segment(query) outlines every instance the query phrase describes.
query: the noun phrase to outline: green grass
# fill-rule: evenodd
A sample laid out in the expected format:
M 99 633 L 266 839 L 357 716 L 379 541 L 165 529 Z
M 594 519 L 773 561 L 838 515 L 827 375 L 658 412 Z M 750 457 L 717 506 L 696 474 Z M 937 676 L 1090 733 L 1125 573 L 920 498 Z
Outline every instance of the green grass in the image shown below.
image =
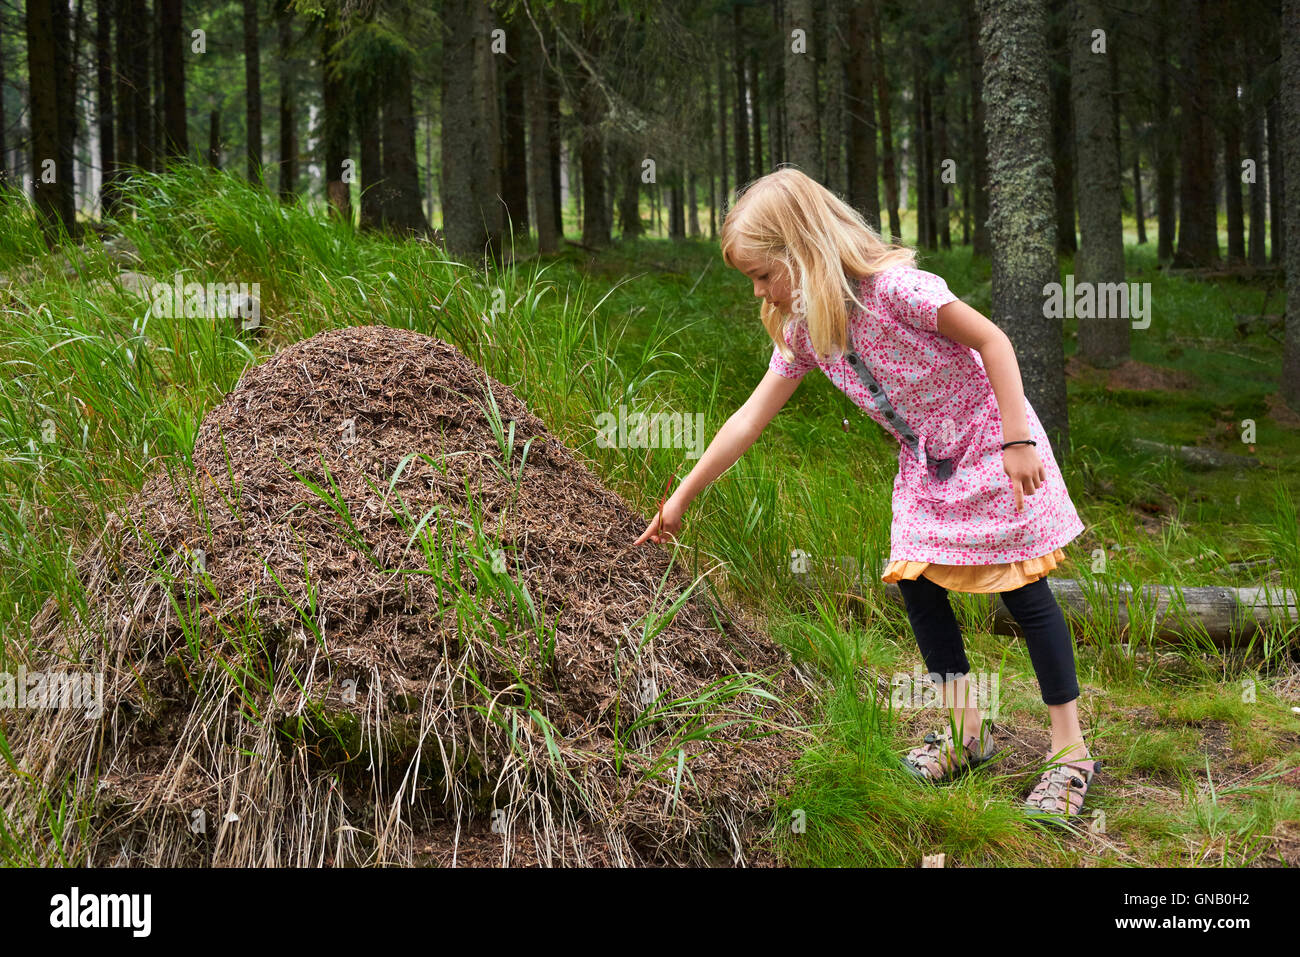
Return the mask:
M 91 290 L 117 270 L 93 236 L 84 253 L 47 257 L 34 222 L 11 203 L 0 217 L 0 272 L 26 278 L 8 287 L 0 347 L 0 671 L 23 656 L 31 619 L 50 598 L 67 608 L 83 601 L 71 559 L 120 504 L 158 468 L 186 475 L 197 426 L 252 362 L 325 328 L 375 322 L 445 337 L 512 389 L 634 507 L 652 516 L 668 476 L 682 477 L 694 462 L 672 449 L 601 448 L 595 416 L 618 409 L 702 413 L 710 437 L 762 378 L 771 350 L 746 279 L 724 268 L 712 242 L 639 239 L 591 257 L 580 249 L 525 261 L 489 274 L 445 261 L 433 245 L 357 234 L 304 205 L 286 206 L 235 178 L 191 171 L 136 180 L 119 229 L 135 244 L 151 277 L 260 284 L 263 328 L 253 335 L 203 318 L 151 318 L 127 292 Z M 886 600 L 877 580 L 889 548 L 890 494 L 897 456 L 889 438 L 820 375 L 812 374 L 748 454 L 698 498 L 685 518 L 683 559 L 692 575 L 755 611 L 820 685 L 812 735 L 772 821 L 774 847 L 792 865 L 918 865 L 921 853 L 947 852 L 950 864 L 1244 864 L 1277 861 L 1278 823 L 1296 819 L 1296 798 L 1278 776 L 1300 765 L 1294 632 L 1242 654 L 1223 652 L 1192 635 L 1173 649 L 1147 643 L 1150 615 L 1137 614 L 1128 635 L 1119 635 L 1099 600 L 1088 623 L 1076 627 L 1084 722 L 1110 763 L 1094 804 L 1106 813 L 1106 834 L 1063 837 L 1027 824 L 1015 806 L 1033 778 L 987 769 L 945 789 L 918 788 L 896 765 L 896 755 L 918 737 L 926 716 L 893 714 L 873 686 L 920 661 L 903 610 Z M 1114 391 L 1086 380 L 1069 382 L 1072 445 L 1063 472 L 1088 530 L 1066 549 L 1071 559 L 1059 575 L 1104 584 L 1248 585 L 1273 568 L 1292 589 L 1300 585 L 1300 434 L 1271 418 L 1266 402 L 1280 375 L 1280 346 L 1262 335 L 1238 340 L 1233 314 L 1282 310 L 1281 292 L 1235 283 L 1200 283 L 1158 272 L 1153 243 L 1128 247 L 1129 280 L 1153 283 L 1154 321 L 1131 338 L 1134 360 L 1195 375 L 1200 387 L 1186 392 Z M 1046 716 L 1023 644 L 989 633 L 986 599 L 963 596 L 957 601 L 974 669 L 1004 672 L 1002 723 L 1017 729 L 1046 728 Z M 1132 450 L 1133 437 L 1215 446 L 1259 458 L 1258 470 L 1197 472 Z M 474 574 L 510 599 L 523 618 L 475 626 L 529 631 L 543 648 L 550 628 L 547 609 L 530 607 L 526 581 L 491 569 L 491 544 L 480 531 Z M 920 259 L 972 306 L 989 312 L 989 264 L 960 247 Z M 849 594 L 850 576 L 813 576 L 831 592 L 812 602 L 792 570 L 801 552 L 820 570 L 828 557 L 847 556 L 860 577 L 861 594 Z M 438 520 L 407 515 L 413 546 L 434 562 Z M 310 493 L 348 529 L 327 475 L 312 475 Z M 35 860 L 41 853 L 0 829 L 0 858 Z M 525 453 L 503 428 L 497 434 L 506 471 Z M 50 828 L 70 827 L 77 816 L 50 798 Z M 1243 418 L 1256 421 L 1254 453 L 1236 438 Z M 750 688 L 743 681 L 712 692 L 719 702 Z M 1276 564 L 1220 573 L 1226 563 L 1266 560 Z M 1206 729 L 1222 727 L 1227 749 L 1211 747 Z M 266 679 L 249 670 L 231 674 L 241 687 Z M 1073 354 L 1077 322 L 1066 321 L 1066 353 Z M 713 703 L 662 702 L 677 713 Z M 1145 519 L 1142 502 L 1160 503 L 1158 517 Z

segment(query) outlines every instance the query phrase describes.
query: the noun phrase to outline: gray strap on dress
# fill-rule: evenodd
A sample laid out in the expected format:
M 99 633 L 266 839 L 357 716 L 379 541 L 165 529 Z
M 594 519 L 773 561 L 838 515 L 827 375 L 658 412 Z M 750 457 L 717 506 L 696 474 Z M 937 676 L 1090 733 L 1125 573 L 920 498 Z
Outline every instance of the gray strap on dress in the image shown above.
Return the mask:
M 866 388 L 874 406 L 888 422 L 892 423 L 898 431 L 898 436 L 913 455 L 917 456 L 918 437 L 902 416 L 897 413 L 890 402 L 885 391 L 879 384 L 868 368 L 865 362 L 854 352 L 848 352 L 846 359 Z M 951 475 L 954 463 L 951 457 L 946 459 L 930 460 L 929 466 L 936 479 L 941 481 L 945 480 Z

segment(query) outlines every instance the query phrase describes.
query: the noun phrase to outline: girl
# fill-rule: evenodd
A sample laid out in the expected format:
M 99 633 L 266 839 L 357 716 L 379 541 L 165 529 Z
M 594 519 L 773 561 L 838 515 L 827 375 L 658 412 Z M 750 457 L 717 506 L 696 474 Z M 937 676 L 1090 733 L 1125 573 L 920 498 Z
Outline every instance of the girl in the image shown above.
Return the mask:
M 749 184 L 726 216 L 720 241 L 724 262 L 752 279 L 763 323 L 775 345 L 767 373 L 745 404 L 732 416 L 636 543 L 667 541 L 680 531 L 683 512 L 700 491 L 738 459 L 791 396 L 805 372 L 816 366 L 899 442 L 899 470 L 893 485 L 890 561 L 882 580 L 898 583 L 921 654 L 932 676 L 942 682 L 950 728 L 930 734 L 903 759 L 909 770 L 927 781 L 947 780 L 994 755 L 993 729 L 967 691 L 969 665 L 947 592 L 998 593 L 1021 627 L 1052 725 L 1047 769 L 1024 804 L 1031 815 L 1078 815 L 1095 771 L 1079 726 L 1073 647 L 1067 624 L 1044 576 L 1064 558 L 1062 547 L 1083 530 L 1040 422 L 1025 397 L 1012 343 L 996 325 L 952 295 L 942 277 L 915 268 L 912 250 L 884 243 L 855 210 L 797 169 L 782 168 Z

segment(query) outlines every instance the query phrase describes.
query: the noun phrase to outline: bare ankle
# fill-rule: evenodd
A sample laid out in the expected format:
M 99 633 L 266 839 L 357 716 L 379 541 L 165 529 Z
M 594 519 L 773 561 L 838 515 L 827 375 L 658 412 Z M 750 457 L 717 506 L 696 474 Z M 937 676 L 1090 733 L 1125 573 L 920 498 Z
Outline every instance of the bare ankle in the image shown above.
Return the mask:
M 950 711 L 950 719 L 962 739 L 974 735 L 978 737 L 982 735 L 985 724 L 983 717 L 978 710 L 969 710 L 965 711 Z
M 1051 753 L 1047 757 L 1060 761 L 1086 762 L 1092 759 L 1087 747 L 1082 740 L 1059 745 L 1053 741 Z

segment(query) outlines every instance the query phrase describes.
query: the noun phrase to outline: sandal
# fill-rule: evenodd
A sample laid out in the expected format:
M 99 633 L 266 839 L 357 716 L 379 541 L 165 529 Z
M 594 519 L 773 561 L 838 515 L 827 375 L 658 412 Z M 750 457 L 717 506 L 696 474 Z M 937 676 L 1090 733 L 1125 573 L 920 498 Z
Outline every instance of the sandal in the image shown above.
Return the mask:
M 932 731 L 925 735 L 923 745 L 910 751 L 901 761 L 904 767 L 915 776 L 934 783 L 949 780 L 991 759 L 998 752 L 993 739 L 991 722 L 986 722 L 982 735 L 968 734 L 963 741 L 962 752 L 959 756 L 953 748 L 953 730 L 949 728 L 940 733 Z M 981 741 L 987 742 L 984 747 L 980 748 Z
M 1064 823 L 1068 818 L 1080 817 L 1088 789 L 1101 763 L 1093 757 L 1076 762 L 1064 762 L 1052 765 L 1043 775 L 1023 803 L 1023 807 L 1031 818 L 1049 820 L 1056 823 Z

